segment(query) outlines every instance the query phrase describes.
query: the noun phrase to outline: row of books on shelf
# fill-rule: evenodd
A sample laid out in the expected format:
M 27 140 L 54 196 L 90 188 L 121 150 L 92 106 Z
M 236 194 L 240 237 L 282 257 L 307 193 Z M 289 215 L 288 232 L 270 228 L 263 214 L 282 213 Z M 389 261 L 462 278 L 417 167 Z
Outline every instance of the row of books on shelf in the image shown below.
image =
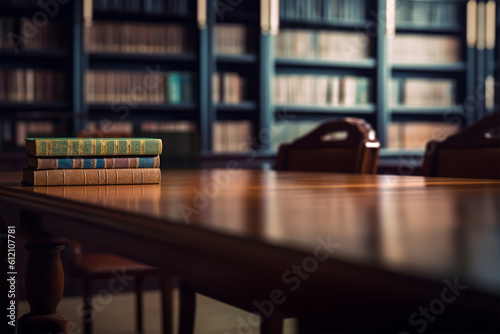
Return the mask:
M 288 105 L 288 104 L 309 105 L 342 105 L 349 106 L 362 105 L 371 102 L 371 87 L 372 83 L 370 78 L 364 77 L 345 76 L 343 77 L 338 76 L 312 75 L 277 75 L 274 80 L 275 86 L 274 103 Z
M 102 133 L 114 132 L 134 134 L 138 136 L 163 138 L 166 156 L 180 156 L 197 152 L 198 147 L 195 134 L 197 128 L 195 122 L 185 121 L 143 121 L 134 132 L 132 122 L 124 121 L 108 123 Z M 387 129 L 388 148 L 397 149 L 423 149 L 429 140 L 442 140 L 460 130 L 455 123 L 437 122 L 390 122 Z M 213 141 L 215 153 L 230 153 L 245 152 L 251 149 L 252 137 L 252 121 L 221 121 L 215 123 Z M 272 135 L 273 140 L 271 146 L 273 150 L 277 150 L 280 144 L 291 142 L 309 132 L 319 125 L 319 121 L 278 121 L 273 124 Z M 25 147 L 25 137 L 48 137 L 55 136 L 56 128 L 53 122 L 47 121 L 17 121 L 15 125 L 16 143 L 19 147 Z M 92 132 L 99 128 L 99 124 L 90 121 L 88 129 Z M 3 131 L 2 136 L 3 141 L 11 139 L 5 137 L 9 131 Z
M 458 125 L 454 123 L 438 122 L 393 122 L 388 125 L 387 132 L 387 147 L 394 149 L 419 149 L 423 150 L 426 146 L 427 142 L 434 140 L 442 141 L 449 136 L 455 134 L 460 130 Z
M 187 15 L 189 10 L 188 6 L 189 2 L 188 0 L 93 0 L 93 7 L 95 11 L 121 11 L 137 13 L 153 14 L 157 15 L 162 14 L 183 15 Z
M 249 52 L 249 46 L 251 43 L 251 37 L 247 30 L 246 26 L 239 24 L 217 24 L 215 27 L 215 52 L 219 54 L 244 54 Z
M 366 18 L 366 0 L 289 0 L 280 0 L 280 18 L 287 20 L 330 21 L 334 22 L 339 20 L 347 22 L 354 22 L 358 23 Z
M 196 96 L 194 93 L 195 89 L 194 78 L 192 72 L 171 72 L 155 75 L 145 72 L 109 71 L 88 71 L 86 75 L 86 96 L 87 102 L 94 103 L 111 103 L 115 102 L 148 103 L 176 103 L 193 102 Z
M 227 103 L 232 104 L 239 103 L 245 100 L 246 94 L 246 78 L 242 77 L 239 73 L 229 72 L 223 73 L 215 73 L 213 76 L 212 90 L 213 94 L 213 101 L 217 103 Z
M 114 52 L 159 53 L 186 53 L 191 51 L 192 44 L 189 40 L 188 31 L 185 26 L 177 24 L 163 24 L 141 23 L 119 22 L 97 22 L 87 28 L 85 38 L 86 50 L 90 52 Z
M 110 133 L 118 133 L 128 137 L 137 136 L 154 136 L 154 134 L 171 133 L 191 133 L 197 131 L 197 127 L 195 122 L 187 121 L 142 121 L 134 131 L 134 123 L 130 121 L 111 121 L 103 122 L 89 121 L 86 129 L 80 131 L 80 135 L 84 138 L 90 138 L 91 134 L 102 133 L 104 135 Z M 24 147 L 25 143 L 24 139 L 30 137 L 46 137 L 55 136 L 58 129 L 55 122 L 51 121 L 37 120 L 38 121 L 19 120 L 14 123 L 15 131 L 10 130 L 10 124 L 4 123 L 2 129 L 2 140 L 7 141 L 14 139 L 17 146 Z M 16 137 L 12 139 L 12 133 L 15 133 Z
M 7 49 L 39 50 L 44 49 L 62 49 L 63 32 L 59 24 L 49 21 L 41 26 L 38 22 L 33 22 L 33 19 L 29 19 L 25 17 L 18 21 L 10 17 L 3 17 L 0 21 L 0 48 Z
M 252 122 L 244 120 L 245 121 L 219 121 L 214 124 L 213 135 L 213 151 L 217 153 L 228 152 L 244 152 L 249 151 L 252 147 Z
M 29 69 L 19 69 L 4 71 L 0 71 L 0 101 L 19 102 L 48 101 L 54 101 L 66 99 L 66 82 L 64 73 L 59 71 L 47 70 L 37 70 Z
M 277 57 L 310 58 L 333 60 L 343 60 L 364 59 L 370 56 L 370 40 L 365 34 L 356 32 L 327 31 L 323 30 L 282 29 L 276 39 L 276 48 L 275 53 Z
M 464 5 L 458 1 L 406 1 L 396 1 L 396 25 L 400 24 L 430 27 L 457 27 L 460 23 L 460 6 Z
M 408 107 L 448 107 L 453 105 L 456 101 L 456 81 L 451 79 L 424 79 L 418 78 L 404 79 L 392 79 L 389 88 L 389 100 L 391 106 L 395 106 L 404 105 Z
M 395 63 L 406 63 L 410 64 L 419 63 L 451 63 L 461 61 L 461 45 L 460 38 L 455 36 L 430 36 L 411 34 L 397 34 L 395 37 L 392 49 L 392 61 Z

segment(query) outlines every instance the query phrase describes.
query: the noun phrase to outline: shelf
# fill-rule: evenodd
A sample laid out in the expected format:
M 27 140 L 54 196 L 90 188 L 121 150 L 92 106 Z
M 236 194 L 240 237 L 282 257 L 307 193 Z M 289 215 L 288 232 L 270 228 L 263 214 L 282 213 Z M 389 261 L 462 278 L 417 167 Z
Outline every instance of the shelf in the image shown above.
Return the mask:
M 259 151 L 237 152 L 221 152 L 217 153 L 209 152 L 204 152 L 201 154 L 201 158 L 206 159 L 221 159 L 219 160 L 246 158 L 269 159 L 276 159 L 276 151 L 269 151 L 257 150 Z
M 319 20 L 300 20 L 288 19 L 280 18 L 280 29 L 286 28 L 313 29 L 337 29 L 352 30 L 355 28 L 359 28 L 364 31 L 367 21 L 345 21 L 337 20 L 333 21 Z
M 252 112 L 256 111 L 257 107 L 256 108 L 256 103 L 252 101 L 247 101 L 236 104 L 220 103 L 216 103 L 216 108 L 217 112 L 226 112 L 224 113 L 231 112 L 237 113 L 244 112 Z
M 381 148 L 380 151 L 379 155 L 382 157 L 393 158 L 402 157 L 406 157 L 411 156 L 423 158 L 423 153 L 424 155 L 425 149 L 423 148 L 413 148 L 401 149 L 385 148 Z
M 443 107 L 426 107 L 428 106 L 420 107 L 414 107 L 400 106 L 394 107 L 390 109 L 391 113 L 412 114 L 439 115 L 443 115 L 449 113 L 455 113 L 463 111 L 463 107 L 458 105 L 453 106 Z
M 466 70 L 466 62 L 458 62 L 456 63 L 446 63 L 424 64 L 415 64 L 395 63 L 390 65 L 393 71 L 413 71 L 444 72 L 461 72 Z
M 449 121 L 451 116 L 455 120 L 456 116 L 463 117 L 464 115 L 464 110 L 463 106 L 459 105 L 447 107 L 408 107 L 402 106 L 391 108 L 391 117 L 392 121 L 401 122 L 411 122 L 415 121 L 426 122 L 445 122 Z
M 463 27 L 455 26 L 438 26 L 424 25 L 419 25 L 412 23 L 396 23 L 396 33 L 414 33 L 423 34 L 421 33 L 428 34 L 458 34 L 464 31 Z
M 336 68 L 361 69 L 374 69 L 376 65 L 376 60 L 372 58 L 362 60 L 342 61 L 341 60 L 337 61 L 317 59 L 311 59 L 289 58 L 276 58 L 275 62 L 276 66 L 285 67 L 297 67 Z
M 240 54 L 236 55 L 228 54 L 218 54 L 216 57 L 216 61 L 219 63 L 229 63 L 246 64 L 250 64 L 257 63 L 257 55 L 253 54 Z
M 162 53 L 137 53 L 103 52 L 92 52 L 88 54 L 90 61 L 129 61 L 146 62 L 150 61 L 163 62 L 192 62 L 197 60 L 197 55 L 193 53 L 184 53 L 178 54 L 174 53 L 170 54 Z
M 336 106 L 329 105 L 323 106 L 316 106 L 294 105 L 275 105 L 275 113 L 287 114 L 287 113 L 310 114 L 318 113 L 335 115 L 338 114 L 373 114 L 375 111 L 375 104 L 366 104 L 368 105 L 348 106 L 344 106 L 340 105 Z
M 23 59 L 27 60 L 40 59 L 45 59 L 52 60 L 56 59 L 58 60 L 62 60 L 66 58 L 69 58 L 70 54 L 67 50 L 25 50 L 21 49 L 17 53 L 12 50 L 4 49 L 0 49 L 0 58 L 4 61 L 11 59 L 16 60 Z
M 2 101 L 0 104 L 0 111 L 5 112 L 16 111 L 14 112 L 23 111 L 51 111 L 70 110 L 70 104 L 64 101 L 46 102 L 6 102 Z

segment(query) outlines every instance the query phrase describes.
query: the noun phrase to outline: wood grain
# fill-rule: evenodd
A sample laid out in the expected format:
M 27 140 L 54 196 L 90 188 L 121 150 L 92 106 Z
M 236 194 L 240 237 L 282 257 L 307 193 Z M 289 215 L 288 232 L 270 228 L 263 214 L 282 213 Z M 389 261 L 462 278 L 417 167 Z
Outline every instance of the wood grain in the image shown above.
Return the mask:
M 20 207 L 54 218 L 44 220 L 41 229 L 84 242 L 92 242 L 118 254 L 162 268 L 169 269 L 187 279 L 201 292 L 251 311 L 257 310 L 254 302 L 270 298 L 270 292 L 277 288 L 285 293 L 286 302 L 274 308 L 285 314 L 319 314 L 326 310 L 341 317 L 336 324 L 340 329 L 356 313 L 368 321 L 354 325 L 360 331 L 387 324 L 387 320 L 376 311 L 383 306 L 384 311 L 408 326 L 408 316 L 419 307 L 437 298 L 444 285 L 443 281 L 456 278 L 467 287 L 454 314 L 473 308 L 478 313 L 498 316 L 500 297 L 500 228 L 500 182 L 485 180 L 259 171 L 233 170 L 170 171 L 163 173 L 161 185 L 96 186 L 84 187 L 24 187 L 16 183 L 4 183 L 0 190 L 2 206 Z M 328 240 L 338 243 L 338 248 L 300 283 L 300 287 L 295 290 L 283 278 L 284 273 L 313 255 L 316 248 Z M 3 180 L 18 180 L 20 175 L 4 173 Z M 353 303 L 353 296 L 360 300 L 361 304 Z

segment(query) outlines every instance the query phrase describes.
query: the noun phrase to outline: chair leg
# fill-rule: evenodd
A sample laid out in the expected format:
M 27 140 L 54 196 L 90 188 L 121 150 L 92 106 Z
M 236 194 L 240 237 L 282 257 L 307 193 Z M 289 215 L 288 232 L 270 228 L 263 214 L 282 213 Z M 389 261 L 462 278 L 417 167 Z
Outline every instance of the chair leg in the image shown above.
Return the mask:
M 162 321 L 162 329 L 164 334 L 169 334 L 173 333 L 173 300 L 174 276 L 164 276 L 160 276 L 161 298 L 162 311 L 161 315 Z
M 143 302 L 142 296 L 143 288 L 143 278 L 141 277 L 136 277 L 135 279 L 136 301 L 136 331 L 138 334 L 142 334 L 143 332 L 143 306 L 142 308 Z
M 84 333 L 87 334 L 92 334 L 92 323 L 94 315 L 93 313 L 92 304 L 92 289 L 91 282 L 88 280 L 84 280 L 83 283 L 83 296 L 84 304 L 83 315 Z
M 196 302 L 195 293 L 191 286 L 186 282 L 180 281 L 179 285 L 180 297 L 180 309 L 179 330 L 179 334 L 192 334 L 194 331 L 195 314 Z

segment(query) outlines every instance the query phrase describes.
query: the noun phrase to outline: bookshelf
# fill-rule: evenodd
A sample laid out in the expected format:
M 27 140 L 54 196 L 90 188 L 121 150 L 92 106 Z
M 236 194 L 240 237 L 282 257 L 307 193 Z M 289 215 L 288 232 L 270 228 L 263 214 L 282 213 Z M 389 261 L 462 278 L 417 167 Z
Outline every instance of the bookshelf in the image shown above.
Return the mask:
M 499 109 L 500 91 L 494 84 L 499 81 L 500 51 L 494 37 L 499 35 L 499 7 L 491 0 L 395 0 L 393 27 L 386 26 L 385 11 L 391 13 L 390 0 L 251 0 L 213 3 L 207 0 L 157 0 L 117 1 L 97 0 L 71 1 L 59 7 L 58 12 L 29 44 L 19 46 L 18 52 L 9 47 L 8 32 L 20 35 L 27 29 L 24 17 L 31 19 L 43 11 L 34 0 L 0 1 L 0 99 L 2 139 L 0 145 L 2 151 L 22 151 L 19 140 L 21 135 L 74 135 L 86 128 L 128 129 L 132 135 L 154 135 L 179 141 L 184 135 L 189 143 L 189 160 L 223 159 L 231 155 L 243 159 L 254 154 L 261 159 L 272 159 L 279 144 L 299 136 L 324 120 L 341 117 L 362 117 L 372 124 L 384 148 L 382 154 L 402 155 L 413 147 L 404 143 L 404 139 L 413 133 L 450 133 L 450 123 L 458 127 L 470 124 L 482 116 Z M 51 82 L 59 72 L 64 75 L 62 93 L 49 92 L 49 97 L 35 99 L 36 75 L 45 71 L 55 76 L 44 80 Z M 7 99 L 6 82 L 13 82 L 23 92 Z M 8 79 L 6 73 L 15 78 L 20 70 L 26 76 L 22 79 Z M 426 140 L 420 135 L 415 135 L 417 148 Z M 149 89 L 143 84 L 149 81 L 159 83 Z M 39 130 L 33 125 L 38 119 L 43 123 Z M 278 4 L 279 15 L 270 5 Z M 224 142 L 238 141 L 238 145 L 228 145 Z M 151 122 L 164 125 L 154 127 Z

